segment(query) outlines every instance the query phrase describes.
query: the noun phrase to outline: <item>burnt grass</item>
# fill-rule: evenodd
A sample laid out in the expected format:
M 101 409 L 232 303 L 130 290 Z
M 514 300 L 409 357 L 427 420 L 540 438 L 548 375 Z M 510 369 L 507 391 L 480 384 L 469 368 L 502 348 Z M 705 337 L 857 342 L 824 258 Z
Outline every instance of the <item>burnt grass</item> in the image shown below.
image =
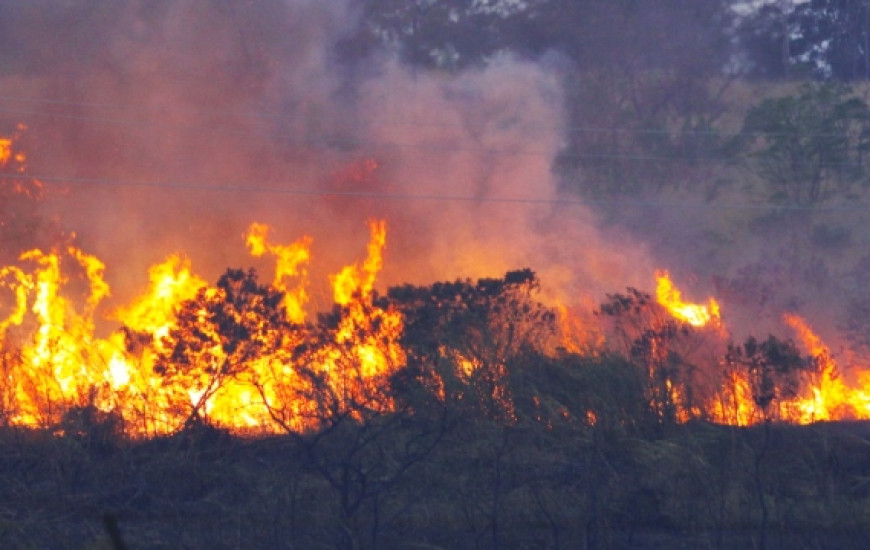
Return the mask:
M 413 444 L 415 426 L 400 422 L 372 437 L 357 439 L 352 426 L 333 440 L 292 436 L 240 437 L 200 424 L 175 435 L 131 442 L 98 425 L 62 435 L 52 431 L 5 427 L 0 434 L 0 548 L 409 548 L 865 548 L 870 537 L 870 423 L 846 422 L 797 426 L 773 424 L 743 429 L 700 423 L 673 426 L 648 435 L 550 429 L 475 421 L 451 423 L 427 450 L 402 464 L 400 450 Z

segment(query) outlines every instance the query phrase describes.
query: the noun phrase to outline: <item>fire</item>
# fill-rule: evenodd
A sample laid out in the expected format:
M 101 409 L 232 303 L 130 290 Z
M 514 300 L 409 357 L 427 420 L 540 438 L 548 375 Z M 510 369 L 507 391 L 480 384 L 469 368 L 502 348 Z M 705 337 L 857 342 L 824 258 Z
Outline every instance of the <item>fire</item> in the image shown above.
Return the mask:
M 284 300 L 284 306 L 290 319 L 297 323 L 303 323 L 306 317 L 305 306 L 308 300 L 306 285 L 307 274 L 305 267 L 310 258 L 310 247 L 312 243 L 312 238 L 305 236 L 290 245 L 280 245 L 270 244 L 266 242 L 269 230 L 268 226 L 262 224 L 254 223 L 250 227 L 246 236 L 246 243 L 252 255 L 258 257 L 268 253 L 276 257 L 276 265 L 273 285 L 285 293 Z M 288 280 L 298 279 L 297 285 L 292 288 L 288 285 Z
M 702 305 L 685 302 L 682 299 L 681 293 L 672 282 L 668 271 L 656 271 L 655 275 L 657 281 L 656 296 L 658 303 L 667 309 L 673 316 L 694 326 L 698 327 L 713 323 L 718 324 L 720 320 L 719 304 L 711 297 L 707 305 Z
M 102 279 L 102 264 L 95 258 L 71 246 L 64 257 L 56 251 L 48 253 L 34 249 L 21 255 L 20 260 L 35 266 L 30 274 L 16 268 L 6 267 L 3 272 L 14 275 L 12 282 L 7 284 L 16 296 L 16 306 L 11 313 L 0 325 L 5 330 L 1 339 L 7 347 L 13 344 L 7 337 L 10 327 L 23 325 L 27 320 L 27 304 L 35 327 L 32 339 L 22 345 L 20 353 L 21 360 L 13 365 L 10 380 L 14 381 L 13 388 L 17 409 L 12 415 L 12 422 L 28 424 L 50 423 L 57 420 L 55 412 L 62 410 L 64 404 L 77 404 L 92 390 L 99 386 L 88 383 L 100 377 L 97 372 L 100 361 L 93 354 L 94 308 L 109 291 Z M 61 271 L 61 261 L 74 261 L 85 272 L 90 285 L 90 291 L 81 314 L 75 312 L 73 306 L 60 292 L 66 282 Z
M 6 138 L 0 137 L 0 167 L 5 167 L 9 161 L 12 155 L 12 141 L 10 138 Z
M 305 235 L 288 244 L 273 242 L 268 225 L 253 222 L 242 236 L 250 255 L 274 260 L 274 272 L 266 285 L 258 283 L 255 271 L 228 270 L 214 286 L 195 273 L 188 257 L 175 253 L 148 269 L 148 286 L 128 304 L 104 314 L 100 309 L 112 293 L 106 277 L 107 266 L 98 258 L 74 246 L 26 250 L 14 265 L 0 266 L 0 363 L 6 383 L 0 386 L 1 420 L 12 425 L 47 427 L 61 426 L 66 415 L 87 406 L 119 417 L 128 436 L 145 437 L 173 432 L 200 419 L 239 432 L 277 432 L 314 430 L 336 417 L 362 418 L 367 413 L 392 411 L 397 404 L 391 392 L 390 378 L 406 365 L 406 351 L 400 344 L 406 326 L 402 314 L 376 297 L 375 283 L 383 267 L 388 232 L 385 220 L 371 220 L 365 258 L 347 265 L 330 276 L 335 304 L 330 313 L 310 313 L 309 278 L 313 239 Z M 870 417 L 870 375 L 863 375 L 852 385 L 842 376 L 830 350 L 802 317 L 788 313 L 782 319 L 795 333 L 808 358 L 796 357 L 794 344 L 771 340 L 728 347 L 728 354 L 715 355 L 728 337 L 715 298 L 703 303 L 686 302 L 667 271 L 656 271 L 656 299 L 636 291 L 615 304 L 613 312 L 642 312 L 633 325 L 620 328 L 627 355 L 649 380 L 645 400 L 658 419 L 686 422 L 699 418 L 732 425 L 748 425 L 770 419 L 798 423 Z M 454 367 L 453 380 L 468 385 L 455 394 L 466 401 L 481 398 L 494 404 L 493 417 L 516 422 L 517 408 L 511 397 L 509 347 L 519 326 L 499 318 L 504 304 L 482 312 L 482 327 L 505 326 L 504 343 L 497 337 L 479 350 L 476 342 L 461 350 L 440 342 L 437 356 Z M 585 302 L 582 307 L 546 306 L 560 341 L 538 342 L 545 353 L 607 357 L 607 328 Z M 12 138 L 0 138 L 0 168 L 23 175 L 27 157 L 16 149 L 23 125 Z M 793 386 L 775 388 L 779 374 L 768 350 L 783 351 L 796 372 Z M 10 179 L 12 193 L 27 192 L 27 201 L 41 193 L 40 183 L 18 175 Z M 433 372 L 425 384 L 446 404 L 448 380 Z M 378 165 L 370 160 L 353 167 L 357 183 L 371 177 Z M 101 337 L 96 321 L 102 316 L 121 327 Z M 599 423 L 599 411 L 588 409 L 583 420 L 589 427 Z M 687 356 L 698 349 L 717 350 L 700 359 Z M 454 304 L 459 312 L 469 304 Z
M 725 374 L 720 391 L 708 406 L 710 418 L 717 423 L 738 426 L 747 426 L 759 422 L 762 418 L 752 395 L 752 389 L 746 373 L 730 370 Z
M 17 140 L 21 137 L 22 133 L 26 130 L 26 126 L 22 124 L 18 124 L 15 132 L 12 137 L 8 137 L 0 136 L 0 168 L 4 168 L 12 164 L 16 172 L 20 173 L 24 173 L 26 169 L 26 154 L 22 151 L 17 151 L 13 146 Z
M 863 390 L 849 387 L 841 376 L 829 349 L 800 316 L 792 314 L 784 314 L 783 321 L 796 332 L 807 351 L 811 354 L 815 369 L 807 389 L 797 401 L 791 420 L 802 423 L 850 418 L 870 418 L 870 397 Z
M 4 192 L 9 192 L 13 195 L 17 195 L 33 199 L 41 199 L 43 192 L 43 184 L 39 180 L 24 177 L 27 167 L 27 155 L 18 148 L 18 142 L 27 128 L 22 124 L 18 124 L 15 133 L 10 137 L 0 136 L 0 169 L 8 175 L 15 175 L 16 177 L 0 181 L 0 197 L 8 200 L 10 195 L 4 196 Z M 4 225 L 5 220 L 0 220 L 0 226 Z
M 382 268 L 383 263 L 381 253 L 386 241 L 386 230 L 384 221 L 373 221 L 369 223 L 371 235 L 371 240 L 368 246 L 368 257 L 362 265 L 356 264 L 347 266 L 340 272 L 330 278 L 334 289 L 334 299 L 337 304 L 344 305 L 349 304 L 357 292 L 365 297 L 370 295 L 377 275 Z
M 556 319 L 560 336 L 560 344 L 567 352 L 579 354 L 597 354 L 604 348 L 604 336 L 599 326 L 595 324 L 592 314 L 593 308 L 588 308 L 589 314 L 584 318 L 578 308 L 571 308 L 558 302 L 555 306 Z
M 336 328 L 317 334 L 304 322 L 310 237 L 288 245 L 268 243 L 268 227 L 253 223 L 245 238 L 252 255 L 272 254 L 276 260 L 273 292 L 282 299 L 277 309 L 272 311 L 255 296 L 225 320 L 248 328 L 251 347 L 239 355 L 238 343 L 220 332 L 224 327 L 212 318 L 231 305 L 234 291 L 244 293 L 252 283 L 244 279 L 239 286 L 212 287 L 193 272 L 189 259 L 175 254 L 149 269 L 149 287 L 128 306 L 115 309 L 109 316 L 124 327 L 105 338 L 96 337 L 95 313 L 111 291 L 104 278 L 105 265 L 97 258 L 71 246 L 61 251 L 30 250 L 19 257 L 31 270 L 11 265 L 0 269 L 0 288 L 13 299 L 1 301 L 0 335 L 9 386 L 2 402 L 13 403 L 8 420 L 15 425 L 56 426 L 68 410 L 85 405 L 120 414 L 130 435 L 143 437 L 174 431 L 198 415 L 214 424 L 237 430 L 278 431 L 289 428 L 301 430 L 317 426 L 325 400 L 332 411 L 361 405 L 388 410 L 393 404 L 386 392 L 385 378 L 404 364 L 404 354 L 397 341 L 403 330 L 401 314 L 372 305 L 373 286 L 381 265 L 387 230 L 383 221 L 373 221 L 367 259 L 334 275 L 336 298 L 343 310 Z M 66 286 L 77 277 L 87 282 L 86 296 L 77 303 L 65 297 Z M 182 350 L 194 361 L 167 376 L 165 361 Z M 298 352 L 301 342 L 308 346 L 306 352 Z

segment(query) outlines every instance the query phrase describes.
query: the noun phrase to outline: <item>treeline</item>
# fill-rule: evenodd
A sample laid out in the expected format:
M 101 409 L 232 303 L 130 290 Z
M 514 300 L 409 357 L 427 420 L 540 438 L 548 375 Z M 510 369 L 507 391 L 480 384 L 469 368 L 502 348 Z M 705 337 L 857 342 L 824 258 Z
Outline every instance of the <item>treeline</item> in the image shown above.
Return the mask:
M 634 290 L 610 296 L 598 313 L 614 334 L 613 348 L 571 352 L 557 337 L 555 313 L 536 301 L 537 278 L 526 269 L 501 278 L 396 287 L 372 301 L 370 307 L 402 311 L 406 324 L 401 338 L 408 362 L 378 389 L 338 391 L 314 368 L 304 397 L 318 402 L 319 427 L 267 437 L 239 438 L 209 424 L 207 407 L 190 404 L 190 420 L 173 435 L 137 441 L 126 440 L 122 419 L 89 405 L 68 410 L 59 424 L 45 431 L 6 426 L 0 436 L 4 528 L 0 540 L 9 546 L 64 547 L 102 539 L 100 518 L 115 520 L 131 547 L 226 547 L 241 546 L 372 548 L 429 546 L 451 548 L 630 548 L 671 546 L 677 542 L 712 548 L 857 548 L 866 540 L 867 466 L 864 456 L 870 437 L 862 425 L 836 424 L 801 427 L 765 422 L 751 429 L 711 424 L 699 405 L 713 388 L 705 385 L 704 365 L 691 359 L 703 335 L 670 317 L 647 294 Z M 245 360 L 226 371 L 193 364 L 171 350 L 197 350 L 212 337 L 238 358 L 252 359 L 267 331 L 244 331 L 229 319 L 245 319 L 250 327 L 279 326 L 279 296 L 247 273 L 230 269 L 217 287 L 237 289 L 201 319 L 197 331 L 175 331 L 162 374 L 169 384 L 210 374 L 209 389 L 246 374 Z M 797 353 L 792 343 L 772 337 L 724 346 L 728 365 L 750 376 L 753 402 L 768 421 L 815 363 Z M 313 332 L 336 326 L 355 306 L 342 306 L 314 322 Z M 202 310 L 203 295 L 183 305 L 180 311 Z M 314 340 L 296 351 L 304 357 L 318 344 Z
M 769 423 L 816 364 L 799 354 L 792 343 L 772 337 L 719 347 L 724 354 L 711 364 L 699 362 L 697 350 L 721 337 L 676 321 L 646 294 L 636 290 L 610 296 L 597 313 L 611 329 L 612 346 L 570 350 L 559 337 L 556 314 L 535 298 L 539 280 L 527 269 L 500 278 L 395 287 L 365 307 L 403 313 L 405 365 L 384 379 L 358 377 L 358 367 L 344 372 L 347 384 L 334 386 L 331 374 L 308 361 L 319 356 L 317 338 L 294 347 L 298 397 L 315 406 L 273 401 L 270 405 L 285 434 L 247 439 L 212 426 L 204 403 L 188 403 L 188 420 L 174 435 L 137 441 L 127 440 L 121 417 L 89 405 L 72 408 L 48 431 L 7 427 L 0 438 L 6 508 L 6 527 L 0 539 L 11 545 L 56 546 L 92 537 L 102 513 L 117 518 L 132 546 L 263 546 L 369 548 L 422 544 L 454 548 L 632 548 L 690 540 L 709 548 L 810 546 L 828 540 L 848 545 L 864 540 L 866 435 L 859 426 L 820 426 L 801 429 Z M 180 307 L 178 327 L 167 337 L 159 371 L 165 383 L 183 386 L 198 379 L 197 395 L 215 394 L 232 379 L 252 381 L 249 367 L 267 348 L 276 330 L 303 330 L 283 323 L 278 291 L 257 283 L 254 271 L 229 270 L 217 285 L 224 293 L 204 292 Z M 707 400 L 721 389 L 722 376 L 738 371 L 746 375 L 761 426 L 735 429 L 708 422 Z M 345 305 L 323 315 L 306 330 L 308 334 L 329 333 L 359 306 Z M 216 342 L 233 361 L 225 366 L 190 359 Z M 297 410 L 317 418 L 316 427 L 297 431 L 291 415 Z M 366 326 L 357 323 L 355 339 L 366 341 Z M 186 317 L 196 311 L 197 322 L 189 326 Z M 710 370 L 724 361 L 726 371 Z
M 870 435 L 862 424 L 830 424 L 733 428 L 701 423 L 677 426 L 661 437 L 649 438 L 522 423 L 509 426 L 479 417 L 425 425 L 421 419 L 397 415 L 366 426 L 348 424 L 300 440 L 287 436 L 251 439 L 237 438 L 207 427 L 191 427 L 173 436 L 136 443 L 106 437 L 92 424 L 76 435 L 57 437 L 45 432 L 7 428 L 0 431 L 0 472 L 3 520 L 0 541 L 6 547 L 109 548 L 102 518 L 114 518 L 128 548 L 233 548 L 242 546 L 300 548 L 659 548 L 686 545 L 699 548 L 864 548 L 868 534 L 866 512 L 868 504 L 866 451 Z
M 165 336 L 124 330 L 130 352 L 154 351 L 154 375 L 181 397 L 170 403 L 184 425 L 210 423 L 207 406 L 226 386 L 240 384 L 251 389 L 255 402 L 268 410 L 269 427 L 293 434 L 326 429 L 345 422 L 361 423 L 402 412 L 416 418 L 484 418 L 507 425 L 530 421 L 549 429 L 561 424 L 577 429 L 615 430 L 643 437 L 662 433 L 671 426 L 696 420 L 743 424 L 782 419 L 794 422 L 789 406 L 828 365 L 823 357 L 803 356 L 792 341 L 770 336 L 730 342 L 715 319 L 700 329 L 678 319 L 646 293 L 630 288 L 625 293 L 609 295 L 589 322 L 600 326 L 598 342 L 572 343 L 572 328 L 561 328 L 558 313 L 538 300 L 539 278 L 529 269 L 506 273 L 505 277 L 392 287 L 384 296 L 361 295 L 306 324 L 289 321 L 280 290 L 258 282 L 255 271 L 230 270 L 211 288 L 204 288 L 179 306 L 174 325 Z
M 423 70 L 454 71 L 483 66 L 502 53 L 546 62 L 562 75 L 568 115 L 567 143 L 555 164 L 565 188 L 591 198 L 657 193 L 664 189 L 686 189 L 710 201 L 725 185 L 748 184 L 765 200 L 782 205 L 854 197 L 856 180 L 865 181 L 863 152 L 867 149 L 867 105 L 862 95 L 852 93 L 870 77 L 870 8 L 864 2 L 836 0 L 772 1 L 754 7 L 732 0 L 605 1 L 541 0 L 520 3 L 425 0 L 410 2 L 355 0 L 363 22 L 339 50 L 354 60 L 387 47 L 396 49 L 405 62 Z M 781 189 L 795 176 L 795 186 L 814 189 Z

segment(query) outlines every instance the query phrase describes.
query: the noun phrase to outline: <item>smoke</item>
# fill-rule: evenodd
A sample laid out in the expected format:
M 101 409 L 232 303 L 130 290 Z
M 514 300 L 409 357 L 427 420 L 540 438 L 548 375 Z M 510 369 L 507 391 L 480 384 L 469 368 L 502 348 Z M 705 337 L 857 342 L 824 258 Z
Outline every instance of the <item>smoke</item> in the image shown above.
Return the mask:
M 552 68 L 503 56 L 481 69 L 452 74 L 412 70 L 402 65 L 386 50 L 344 60 L 336 48 L 359 24 L 348 2 L 274 1 L 257 2 L 105 2 L 96 7 L 86 2 L 13 4 L 5 8 L 4 56 L 17 61 L 0 77 L 0 115 L 5 123 L 24 122 L 31 175 L 43 178 L 50 191 L 45 211 L 76 237 L 77 245 L 104 260 L 115 297 L 122 299 L 143 286 L 147 267 L 174 252 L 185 252 L 205 279 L 214 280 L 227 266 L 264 266 L 246 255 L 242 234 L 252 221 L 269 223 L 274 241 L 290 242 L 306 234 L 314 238 L 311 276 L 321 278 L 365 254 L 366 218 L 385 218 L 388 225 L 388 246 L 381 286 L 503 275 L 506 270 L 531 267 L 557 295 L 594 294 L 648 284 L 653 266 L 640 245 L 597 230 L 595 214 L 572 197 L 561 197 L 550 167 L 562 143 L 564 115 L 558 78 Z

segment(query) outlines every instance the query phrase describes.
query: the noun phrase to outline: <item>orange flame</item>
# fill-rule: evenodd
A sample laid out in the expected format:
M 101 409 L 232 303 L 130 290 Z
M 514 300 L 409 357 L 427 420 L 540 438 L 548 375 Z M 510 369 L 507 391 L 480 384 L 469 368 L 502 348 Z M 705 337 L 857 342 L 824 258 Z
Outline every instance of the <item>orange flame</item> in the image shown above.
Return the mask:
M 4 168 L 12 162 L 16 172 L 20 173 L 24 173 L 26 169 L 26 154 L 22 151 L 16 151 L 13 146 L 26 129 L 26 126 L 18 123 L 15 134 L 11 137 L 6 137 L 0 136 L 0 168 Z
M 800 316 L 786 313 L 783 317 L 785 323 L 796 331 L 803 345 L 811 355 L 816 367 L 816 371 L 804 393 L 797 401 L 789 420 L 800 423 L 851 418 L 870 418 L 870 398 L 865 392 L 848 386 L 841 376 L 828 348 Z
M 344 267 L 339 273 L 330 277 L 334 290 L 334 299 L 337 304 L 346 305 L 358 294 L 363 297 L 368 297 L 371 293 L 376 277 L 383 266 L 382 253 L 386 240 L 386 230 L 384 221 L 369 221 L 371 237 L 368 247 L 368 256 L 362 265 L 355 264 Z
M 685 302 L 682 299 L 681 293 L 675 286 L 670 278 L 669 272 L 658 270 L 655 275 L 657 281 L 656 296 L 658 303 L 664 307 L 675 317 L 697 327 L 704 326 L 712 322 L 718 325 L 720 321 L 719 304 L 711 297 L 707 305 L 703 305 Z
M 246 236 L 246 242 L 251 254 L 256 257 L 262 256 L 267 252 L 276 257 L 276 265 L 273 285 L 279 290 L 285 293 L 283 304 L 289 318 L 296 323 L 302 323 L 306 320 L 305 305 L 308 300 L 306 288 L 306 281 L 307 273 L 304 266 L 310 260 L 310 247 L 313 239 L 306 236 L 291 245 L 274 245 L 266 242 L 269 230 L 268 226 L 262 224 L 254 223 L 250 227 Z M 287 281 L 292 278 L 300 279 L 295 288 L 290 288 Z
M 312 241 L 307 235 L 287 245 L 270 242 L 268 225 L 252 223 L 243 237 L 251 256 L 274 258 L 275 270 L 269 288 L 279 292 L 281 319 L 270 326 L 267 312 L 222 310 L 233 322 L 246 323 L 243 340 L 257 339 L 246 353 L 233 355 L 237 342 L 228 342 L 207 306 L 228 298 L 226 288 L 210 285 L 194 273 L 189 259 L 177 254 L 148 269 L 149 284 L 139 297 L 107 315 L 124 327 L 104 338 L 98 337 L 95 320 L 102 303 L 111 295 L 102 260 L 73 246 L 49 251 L 34 249 L 20 254 L 19 265 L 0 267 L 0 357 L 7 379 L 0 387 L 1 418 L 20 426 L 56 426 L 68 411 L 84 405 L 119 414 L 129 435 L 143 437 L 172 432 L 198 414 L 213 424 L 238 431 L 304 430 L 318 427 L 326 413 L 359 417 L 365 411 L 389 411 L 395 406 L 387 379 L 406 364 L 405 350 L 399 344 L 405 324 L 400 312 L 376 306 L 374 289 L 386 245 L 386 223 L 382 220 L 368 221 L 369 238 L 366 257 L 330 275 L 335 305 L 334 322 L 325 326 L 308 324 L 308 273 Z M 783 321 L 796 332 L 817 368 L 804 378 L 797 397 L 776 402 L 776 418 L 801 423 L 848 418 L 870 418 L 870 373 L 859 380 L 864 386 L 848 386 L 828 348 L 799 316 L 788 314 Z M 667 379 L 662 387 L 680 422 L 700 417 L 732 425 L 750 425 L 762 419 L 749 374 L 717 364 L 711 368 L 718 389 L 705 393 L 702 408 L 684 381 Z M 483 358 L 443 347 L 440 353 L 453 362 L 458 380 L 490 377 L 492 397 L 508 420 L 515 416 L 504 357 Z M 675 318 L 696 327 L 715 327 L 724 336 L 718 303 L 712 297 L 705 303 L 686 302 L 666 271 L 656 271 L 656 301 Z M 555 310 L 562 337 L 561 351 L 587 355 L 600 353 L 605 348 L 603 327 L 594 324 L 594 318 L 557 304 Z M 27 157 L 15 147 L 24 126 L 11 138 L 0 137 L 0 167 L 23 174 Z M 192 361 L 169 378 L 161 361 L 173 352 L 173 340 L 193 338 Z M 378 164 L 368 159 L 340 177 L 358 183 L 370 180 Z M 11 190 L 36 195 L 41 189 L 39 182 L 15 176 Z M 650 342 L 651 361 L 666 364 L 668 342 Z M 85 296 L 69 299 L 67 286 L 78 285 Z M 588 410 L 583 421 L 594 426 L 599 420 L 595 411 Z M 436 394 L 444 398 L 444 381 L 432 380 Z M 181 312 L 189 316 L 187 326 L 178 319 Z
M 335 278 L 336 296 L 345 311 L 330 337 L 304 358 L 306 365 L 294 363 L 293 355 L 300 342 L 292 333 L 282 334 L 274 351 L 251 358 L 246 370 L 214 387 L 207 373 L 212 366 L 228 358 L 227 352 L 220 344 L 203 349 L 202 363 L 169 385 L 157 369 L 158 355 L 168 353 L 167 338 L 179 329 L 176 316 L 184 304 L 200 295 L 207 299 L 220 298 L 221 289 L 210 287 L 192 271 L 188 259 L 175 254 L 149 270 L 150 287 L 128 306 L 115 309 L 111 316 L 126 327 L 104 339 L 95 336 L 94 316 L 98 306 L 111 292 L 103 277 L 105 266 L 100 260 L 72 246 L 62 253 L 31 250 L 21 255 L 21 261 L 33 265 L 30 271 L 14 266 L 0 268 L 0 289 L 13 297 L 0 309 L 0 342 L 6 355 L 12 328 L 20 327 L 26 337 L 8 375 L 11 383 L 3 402 L 14 403 L 7 416 L 14 425 L 54 426 L 71 407 L 90 406 L 120 414 L 130 435 L 147 436 L 177 430 L 197 404 L 212 423 L 234 429 L 273 431 L 290 428 L 300 430 L 316 426 L 319 403 L 313 402 L 311 379 L 301 378 L 299 368 L 304 366 L 325 380 L 338 408 L 364 403 L 373 408 L 391 408 L 385 378 L 404 364 L 404 353 L 398 343 L 403 327 L 401 314 L 372 306 L 371 299 L 375 278 L 381 267 L 386 228 L 383 221 L 370 222 L 371 239 L 366 260 L 343 269 Z M 302 266 L 308 261 L 309 237 L 287 246 L 266 242 L 268 227 L 253 223 L 246 237 L 252 255 L 270 254 L 276 257 L 275 287 L 285 292 L 283 305 L 290 323 L 303 324 L 307 274 Z M 87 295 L 79 305 L 64 297 L 64 286 L 78 272 L 87 284 Z M 220 342 L 201 311 L 197 329 Z M 292 289 L 287 282 L 293 276 L 299 281 Z
M 9 161 L 12 155 L 12 141 L 10 138 L 6 138 L 0 137 L 0 167 L 5 167 Z

